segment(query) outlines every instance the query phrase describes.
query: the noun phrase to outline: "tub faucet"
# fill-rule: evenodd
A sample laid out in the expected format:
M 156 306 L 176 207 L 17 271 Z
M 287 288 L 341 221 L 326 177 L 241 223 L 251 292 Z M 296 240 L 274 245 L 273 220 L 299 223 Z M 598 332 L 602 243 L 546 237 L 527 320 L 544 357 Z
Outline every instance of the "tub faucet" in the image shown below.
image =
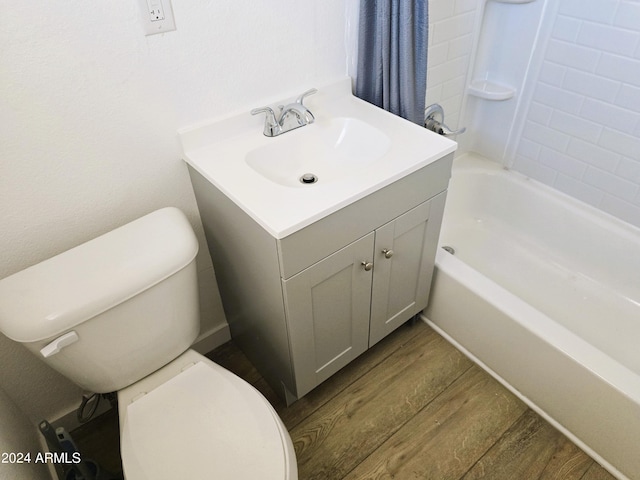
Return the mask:
M 425 111 L 424 127 L 444 136 L 451 136 L 463 133 L 466 131 L 466 127 L 453 131 L 444 123 L 444 111 L 442 106 L 438 104 L 434 104 L 427 107 Z
M 317 89 L 313 88 L 305 92 L 298 97 L 295 102 L 285 105 L 279 105 L 279 114 L 277 115 L 271 107 L 263 107 L 254 109 L 249 112 L 253 115 L 261 113 L 266 113 L 265 124 L 263 132 L 265 136 L 274 137 L 282 134 L 302 126 L 310 124 L 314 122 L 314 117 L 312 113 L 303 103 L 304 98 L 317 92 Z

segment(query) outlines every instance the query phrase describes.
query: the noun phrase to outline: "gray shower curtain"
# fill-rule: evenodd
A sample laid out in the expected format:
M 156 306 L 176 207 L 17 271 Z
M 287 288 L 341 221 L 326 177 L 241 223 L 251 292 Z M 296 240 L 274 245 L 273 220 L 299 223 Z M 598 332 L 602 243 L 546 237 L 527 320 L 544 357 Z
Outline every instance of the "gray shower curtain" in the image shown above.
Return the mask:
M 357 73 L 356 74 L 356 95 L 365 100 L 422 126 L 425 105 L 428 31 L 428 0 L 360 0 Z

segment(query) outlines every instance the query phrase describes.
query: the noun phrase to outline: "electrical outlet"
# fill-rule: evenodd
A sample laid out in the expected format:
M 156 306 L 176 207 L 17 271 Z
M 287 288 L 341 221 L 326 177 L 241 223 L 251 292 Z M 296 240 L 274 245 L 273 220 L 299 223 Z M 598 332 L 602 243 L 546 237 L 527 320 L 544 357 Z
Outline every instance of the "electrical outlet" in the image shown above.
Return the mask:
M 142 25 L 146 36 L 176 30 L 175 22 L 171 5 L 171 0 L 138 0 L 140 8 Z

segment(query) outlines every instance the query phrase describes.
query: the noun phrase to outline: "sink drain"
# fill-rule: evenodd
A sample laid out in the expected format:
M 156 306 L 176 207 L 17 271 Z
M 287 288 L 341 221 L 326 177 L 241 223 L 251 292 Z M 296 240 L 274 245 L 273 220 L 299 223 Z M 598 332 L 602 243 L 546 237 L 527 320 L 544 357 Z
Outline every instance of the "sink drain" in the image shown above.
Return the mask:
M 314 174 L 310 173 L 304 173 L 299 179 L 301 183 L 306 184 L 312 184 L 317 182 L 318 181 L 318 177 Z

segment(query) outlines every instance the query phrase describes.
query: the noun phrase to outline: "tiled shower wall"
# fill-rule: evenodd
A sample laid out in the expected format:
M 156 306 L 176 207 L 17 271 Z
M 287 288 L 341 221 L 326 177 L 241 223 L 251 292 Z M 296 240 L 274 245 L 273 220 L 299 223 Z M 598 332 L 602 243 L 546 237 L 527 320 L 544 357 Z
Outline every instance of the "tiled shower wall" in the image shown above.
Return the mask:
M 512 139 L 516 156 L 505 160 L 517 170 L 635 225 L 640 227 L 640 0 L 535 0 L 547 2 L 547 15 L 542 24 L 550 26 L 548 38 L 540 38 L 541 57 L 529 75 L 528 90 L 522 93 L 532 100 L 519 110 L 523 128 L 518 137 Z M 454 129 L 466 124 L 460 119 L 475 33 L 477 16 L 484 0 L 430 0 L 430 35 L 427 104 L 440 103 L 445 108 L 447 124 Z
M 640 2 L 624 0 L 559 0 L 551 32 L 537 78 L 519 144 L 513 168 L 640 227 Z
M 481 0 L 429 0 L 429 33 L 428 80 L 426 104 L 440 103 L 443 107 L 445 112 L 445 123 L 452 128 L 458 128 L 460 121 L 460 114 L 463 104 L 467 73 L 470 63 L 474 37 L 474 28 L 477 10 Z

